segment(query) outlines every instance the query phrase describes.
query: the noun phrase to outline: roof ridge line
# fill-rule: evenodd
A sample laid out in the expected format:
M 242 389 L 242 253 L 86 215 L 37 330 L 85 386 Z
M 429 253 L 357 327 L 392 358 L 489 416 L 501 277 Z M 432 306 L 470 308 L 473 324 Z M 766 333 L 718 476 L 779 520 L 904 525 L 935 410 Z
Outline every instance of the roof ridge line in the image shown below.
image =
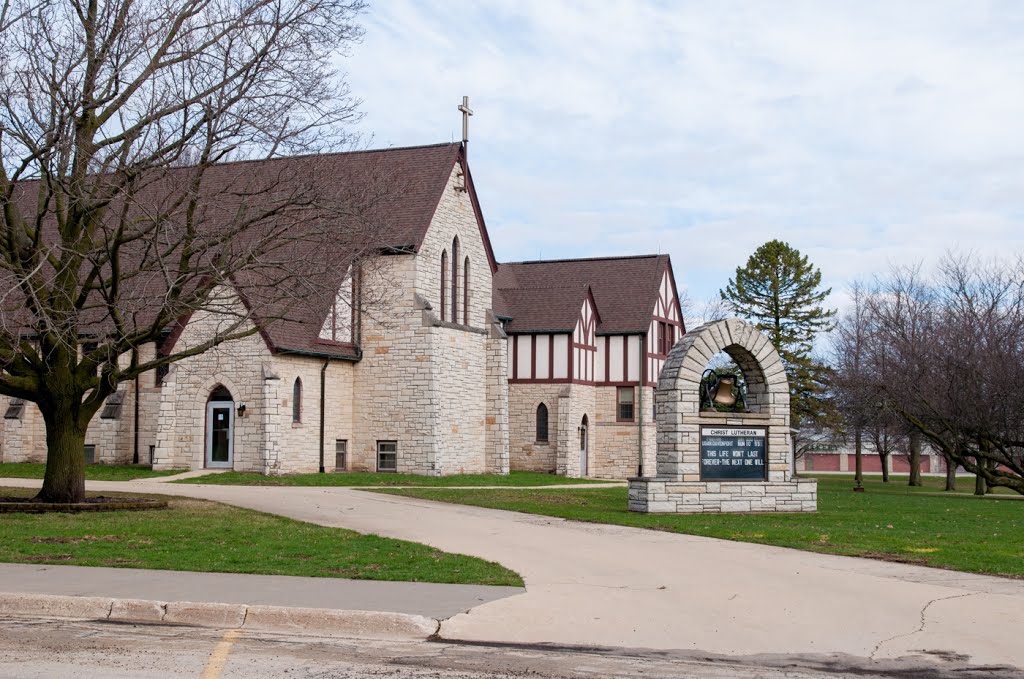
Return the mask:
M 638 255 L 604 256 L 569 258 L 541 260 L 527 260 L 507 262 L 499 262 L 498 266 L 517 264 L 540 264 L 555 263 L 576 262 L 591 261 L 614 260 L 640 259 L 649 258 L 658 258 L 667 255 L 661 254 L 643 254 Z
M 211 167 L 216 167 L 249 163 L 265 163 L 278 161 L 297 160 L 312 158 L 323 158 L 341 156 L 367 154 L 384 153 L 388 152 L 461 146 L 459 142 L 442 142 L 434 144 L 416 145 L 368 149 L 359 149 L 343 151 L 314 152 L 294 155 L 278 156 L 267 158 L 257 158 L 220 161 L 212 164 Z M 189 165 L 176 167 L 186 168 L 195 166 Z
M 215 168 L 257 163 L 265 163 L 300 160 L 315 158 L 326 158 L 343 156 L 384 153 L 395 151 L 403 151 L 461 146 L 461 142 L 441 142 L 433 144 L 419 145 L 341 151 L 315 152 L 294 155 L 278 156 L 267 158 L 255 158 L 219 161 L 211 164 L 209 168 Z M 196 167 L 196 165 L 165 165 L 161 169 L 172 171 L 181 169 L 182 170 Z M 40 176 L 16 181 L 18 185 L 41 181 Z

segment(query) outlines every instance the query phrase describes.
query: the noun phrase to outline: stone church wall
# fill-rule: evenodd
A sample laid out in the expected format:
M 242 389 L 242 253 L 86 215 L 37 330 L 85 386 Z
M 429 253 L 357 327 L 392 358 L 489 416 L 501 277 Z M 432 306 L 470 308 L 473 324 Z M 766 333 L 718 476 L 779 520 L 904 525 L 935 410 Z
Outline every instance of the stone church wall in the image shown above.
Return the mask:
M 222 344 L 204 353 L 173 364 L 161 390 L 157 437 L 154 464 L 154 469 L 202 469 L 205 465 L 205 438 L 207 402 L 213 389 L 221 384 L 230 391 L 236 407 L 241 403 L 246 403 L 245 416 L 235 418 L 234 443 L 234 470 L 264 472 L 263 455 L 264 440 L 263 413 L 264 364 L 270 365 L 271 354 L 259 333 Z M 175 350 L 181 350 L 199 343 L 229 322 L 224 316 L 208 312 L 197 312 L 191 319 L 179 338 Z
M 377 471 L 377 441 L 396 441 L 398 448 L 397 463 L 399 472 L 435 474 L 436 443 L 434 433 L 437 410 L 441 401 L 434 383 L 431 328 L 423 324 L 423 313 L 415 308 L 415 258 L 411 255 L 384 257 L 381 263 L 381 278 L 393 286 L 395 302 L 385 313 L 379 310 L 364 315 L 362 326 L 363 358 L 354 369 L 354 392 L 358 398 L 353 420 L 352 471 Z
M 266 473 L 317 473 L 320 465 L 320 375 L 325 360 L 312 357 L 275 355 L 270 362 L 275 379 L 267 380 L 263 400 L 264 428 L 267 433 L 265 459 Z M 325 378 L 324 463 L 326 472 L 334 471 L 336 440 L 353 441 L 352 417 L 353 365 L 349 362 L 332 360 L 328 362 Z M 294 383 L 297 378 L 301 380 L 300 421 L 294 421 L 293 403 Z
M 46 452 L 45 429 L 41 412 L 35 404 L 26 402 L 23 408 L 21 417 L 17 419 L 6 419 L 2 420 L 3 434 L 0 461 L 5 462 L 45 462 Z M 2 401 L 2 406 L 5 413 L 12 399 L 5 397 Z
M 641 417 L 643 425 L 645 467 L 653 470 L 656 463 L 657 444 L 653 402 L 654 387 L 644 387 L 640 397 L 640 388 L 634 389 L 634 422 L 617 422 L 617 386 L 600 386 L 595 388 L 594 426 L 596 443 L 591 460 L 591 477 L 612 479 L 625 479 L 636 475 L 638 469 L 640 449 L 639 442 Z
M 551 472 L 557 469 L 557 451 L 560 433 L 559 418 L 560 392 L 569 388 L 567 384 L 548 384 L 521 383 L 509 385 L 508 395 L 509 409 L 510 466 L 512 470 Z M 536 442 L 536 413 L 538 405 L 543 402 L 548 410 L 548 442 Z
M 586 476 L 593 475 L 595 451 L 600 449 L 600 435 L 594 436 L 598 431 L 595 422 L 596 387 L 590 385 L 578 384 L 570 384 L 560 393 L 558 411 L 557 473 L 575 478 L 582 477 L 580 428 L 584 414 L 588 419 L 588 468 Z
M 85 444 L 95 446 L 95 462 L 102 464 L 130 464 L 133 460 L 135 441 L 135 380 L 129 380 L 118 387 L 123 396 L 120 414 L 115 418 L 102 418 L 103 405 L 90 423 L 85 439 Z M 32 403 L 25 403 L 20 419 L 3 419 L 0 452 L 0 462 L 46 462 L 46 438 L 44 421 L 38 406 Z M 139 376 L 140 403 L 139 408 L 139 461 L 144 464 L 150 462 L 150 448 L 155 444 L 156 416 L 159 390 L 155 389 L 153 372 Z M 140 361 L 150 360 L 154 351 L 153 344 L 140 348 Z M 119 357 L 124 366 L 130 361 L 130 353 Z M 6 412 L 11 399 L 5 398 L 0 406 Z
M 485 420 L 486 469 L 488 473 L 507 474 L 510 470 L 509 429 L 509 399 L 507 373 L 508 351 L 508 343 L 505 335 L 496 324 L 492 322 L 490 336 L 487 342 L 487 372 Z
M 394 286 L 394 303 L 388 314 L 366 314 L 363 324 L 363 359 L 355 368 L 354 392 L 360 397 L 354 423 L 353 469 L 375 470 L 378 441 L 397 441 L 398 471 L 434 475 L 487 471 L 489 458 L 500 466 L 503 455 L 488 451 L 488 442 L 503 446 L 502 413 L 487 413 L 488 397 L 495 399 L 495 389 L 488 390 L 488 360 L 501 360 L 501 354 L 489 349 L 491 330 L 487 312 L 491 301 L 491 274 L 476 218 L 458 166 L 452 174 L 418 254 L 383 258 L 381 278 Z M 457 322 L 440 318 L 441 251 L 448 251 L 450 267 L 452 239 L 459 236 L 459 293 Z M 463 324 L 462 290 L 465 283 L 464 258 L 470 259 L 470 324 Z M 450 297 L 450 280 L 443 281 Z M 487 420 L 489 414 L 496 419 L 490 425 Z

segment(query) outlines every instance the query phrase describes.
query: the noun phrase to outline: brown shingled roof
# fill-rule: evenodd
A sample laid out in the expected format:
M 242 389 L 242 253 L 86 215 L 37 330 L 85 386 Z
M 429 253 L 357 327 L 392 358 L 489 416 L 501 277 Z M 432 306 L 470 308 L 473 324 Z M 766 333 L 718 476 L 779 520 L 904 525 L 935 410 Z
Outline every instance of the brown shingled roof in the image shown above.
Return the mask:
M 383 249 L 419 251 L 453 168 L 463 152 L 459 142 L 433 145 L 314 155 L 264 160 L 227 162 L 207 168 L 200 190 L 204 193 L 201 227 L 216 235 L 244 207 L 265 200 L 287 203 L 290 191 L 322 197 L 306 207 L 299 206 L 279 216 L 298 227 L 317 219 L 339 235 L 333 247 L 310 249 L 308 241 L 285 248 L 274 255 L 307 264 L 310 275 L 309 297 L 280 314 L 280 299 L 261 305 L 259 285 L 243 276 L 234 280 L 239 291 L 260 318 L 284 318 L 269 322 L 262 334 L 273 351 L 306 352 L 348 359 L 358 355 L 354 346 L 320 341 L 318 336 L 334 295 L 313 294 L 313 288 L 336 291 L 347 273 L 348 263 L 341 255 L 346 246 L 344 234 L 372 224 L 373 242 Z M 121 295 L 121 305 L 140 310 L 139 322 L 145 323 L 147 301 L 164 293 L 164 277 L 147 274 L 135 277 Z M 168 168 L 165 174 L 134 198 L 138 210 L 168 202 L 166 197 L 181 191 L 181 173 L 186 176 L 190 168 Z M 16 198 L 27 216 L 34 214 L 38 181 L 18 182 Z M 83 315 L 80 331 L 103 334 L 110 322 L 91 313 Z M 251 187 L 271 187 L 264 193 L 251 191 Z M 244 248 L 246 243 L 234 242 L 228 248 Z M 360 209 L 345 210 L 349 200 Z
M 381 230 L 378 241 L 389 248 L 419 250 L 460 152 L 461 144 L 448 143 L 426 146 L 410 147 L 321 155 L 309 158 L 328 182 L 340 176 L 351 178 L 366 177 L 385 177 L 390 193 L 373 210 L 376 223 Z M 263 334 L 273 350 L 287 352 L 307 352 L 344 358 L 357 356 L 355 345 L 326 342 L 318 338 L 329 307 L 319 308 L 309 305 L 296 305 L 289 310 L 283 319 L 270 323 Z M 333 270 L 334 280 L 322 284 L 338 289 L 347 271 Z M 318 263 L 317 270 L 330 272 L 331 268 Z M 275 161 L 261 161 L 261 166 Z M 344 229 L 347 225 L 340 223 L 339 228 Z M 309 253 L 313 257 L 320 253 Z
M 641 256 L 533 261 L 499 264 L 493 285 L 493 305 L 497 314 L 510 319 L 506 327 L 510 333 L 531 333 L 547 331 L 570 332 L 574 329 L 587 288 L 591 289 L 601 322 L 596 329 L 598 334 L 647 332 L 663 275 L 669 265 L 668 255 L 646 255 Z

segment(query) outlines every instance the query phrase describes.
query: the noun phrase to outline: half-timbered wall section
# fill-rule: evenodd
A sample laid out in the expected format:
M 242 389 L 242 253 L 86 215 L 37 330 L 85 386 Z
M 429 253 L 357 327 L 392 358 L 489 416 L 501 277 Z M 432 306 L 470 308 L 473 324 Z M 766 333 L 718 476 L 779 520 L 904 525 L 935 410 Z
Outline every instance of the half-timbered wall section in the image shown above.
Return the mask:
M 596 346 L 596 334 L 597 316 L 592 298 L 588 291 L 588 297 L 583 302 L 573 335 L 573 377 L 575 381 L 586 383 L 592 383 L 595 378 Z
M 570 378 L 570 337 L 569 333 L 561 334 L 540 333 L 542 334 L 515 335 L 508 337 L 509 349 L 509 358 L 508 377 L 511 382 L 567 382 Z
M 600 385 L 622 385 L 637 384 L 641 378 L 640 373 L 642 339 L 640 335 L 605 335 L 597 338 L 597 357 L 596 382 Z
M 675 286 L 670 269 L 667 269 L 662 276 L 657 299 L 654 306 L 653 315 L 646 337 L 646 362 L 645 383 L 650 386 L 656 386 L 664 363 L 670 350 L 683 335 L 683 322 Z

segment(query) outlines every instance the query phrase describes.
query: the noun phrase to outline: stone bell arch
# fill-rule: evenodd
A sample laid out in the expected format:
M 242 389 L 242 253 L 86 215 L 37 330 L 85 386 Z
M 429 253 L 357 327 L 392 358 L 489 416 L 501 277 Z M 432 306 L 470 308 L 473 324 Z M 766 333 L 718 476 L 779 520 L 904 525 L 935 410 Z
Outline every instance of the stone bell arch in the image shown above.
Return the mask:
M 629 510 L 652 513 L 754 512 L 795 512 L 816 510 L 816 481 L 791 477 L 790 416 L 790 393 L 784 366 L 778 351 L 755 326 L 735 318 L 704 324 L 685 334 L 669 353 L 659 379 L 656 395 L 657 458 L 656 476 L 630 479 Z M 700 388 L 702 373 L 716 354 L 726 352 L 742 371 L 746 385 L 746 408 L 739 412 L 723 412 L 701 407 Z

